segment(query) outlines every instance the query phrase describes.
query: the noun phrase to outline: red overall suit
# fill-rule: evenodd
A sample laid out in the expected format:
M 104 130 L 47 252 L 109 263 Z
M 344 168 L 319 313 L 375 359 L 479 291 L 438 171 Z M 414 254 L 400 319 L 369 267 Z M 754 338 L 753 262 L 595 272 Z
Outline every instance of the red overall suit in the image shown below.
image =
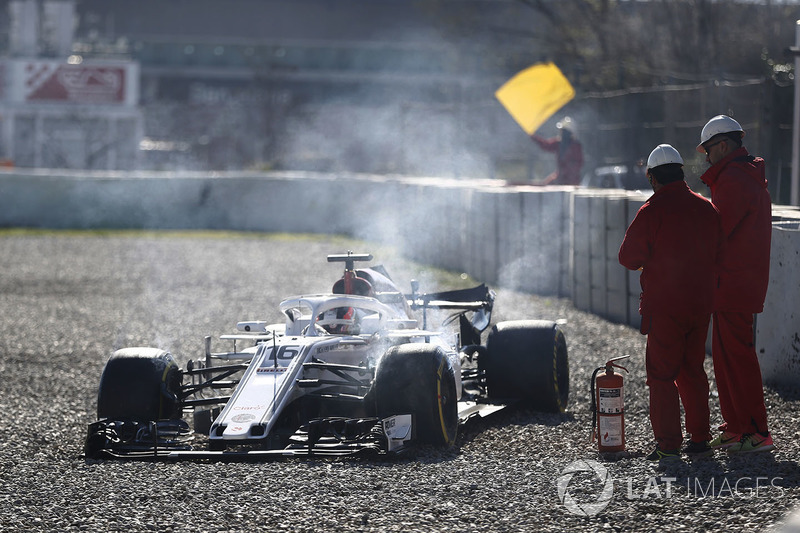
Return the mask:
M 701 180 L 709 186 L 713 203 L 720 212 L 726 243 L 721 263 L 719 287 L 715 295 L 715 311 L 713 316 L 712 355 L 719 394 L 720 408 L 726 431 L 743 434 L 768 431 L 761 373 L 754 345 L 753 314 L 762 312 L 768 284 L 771 238 L 771 200 L 767 187 L 764 159 L 750 156 L 745 148 L 741 147 L 713 165 L 701 176 Z
M 712 308 L 717 266 L 724 241 L 719 214 L 709 201 L 691 191 L 684 180 L 665 184 L 644 204 L 627 230 L 619 252 L 619 263 L 631 270 L 642 269 L 640 280 L 642 291 L 640 299 L 641 332 L 647 335 L 646 360 L 647 381 L 650 391 L 650 418 L 655 437 L 661 450 L 678 450 L 682 441 L 680 402 L 684 406 L 687 431 L 695 442 L 710 440 L 709 384 L 703 365 L 708 326 Z
M 537 135 L 530 136 L 543 150 L 557 154 L 557 170 L 546 178 L 543 182 L 544 185 L 579 185 L 581 181 L 581 172 L 583 164 L 583 156 L 582 145 L 575 139 L 571 137 L 568 143 L 563 141 L 558 138 L 546 139 L 542 138 Z

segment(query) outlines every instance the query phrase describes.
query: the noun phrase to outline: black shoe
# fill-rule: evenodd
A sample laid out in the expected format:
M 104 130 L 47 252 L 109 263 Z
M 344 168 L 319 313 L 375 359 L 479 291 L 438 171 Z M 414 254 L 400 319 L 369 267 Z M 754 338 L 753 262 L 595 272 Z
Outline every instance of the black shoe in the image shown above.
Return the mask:
M 690 441 L 683 449 L 683 453 L 688 456 L 693 457 L 704 457 L 709 456 L 713 454 L 713 450 L 710 445 L 708 441 L 704 441 L 700 442 Z
M 648 461 L 657 462 L 664 460 L 680 460 L 680 454 L 679 450 L 662 450 L 657 446 L 646 458 Z

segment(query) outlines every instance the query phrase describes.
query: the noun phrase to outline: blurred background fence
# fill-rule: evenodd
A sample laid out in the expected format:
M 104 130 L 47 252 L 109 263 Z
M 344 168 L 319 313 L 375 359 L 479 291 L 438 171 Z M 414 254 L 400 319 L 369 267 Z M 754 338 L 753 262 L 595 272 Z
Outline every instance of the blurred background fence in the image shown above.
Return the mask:
M 767 159 L 771 193 L 776 203 L 788 203 L 794 79 L 792 62 L 780 54 L 794 41 L 794 21 L 800 18 L 800 1 L 764 2 L 702 0 L 630 2 L 486 0 L 411 0 L 227 0 L 225 10 L 219 0 L 137 0 L 11 0 L 0 4 L 0 159 L 15 166 L 111 170 L 306 170 L 468 178 L 536 182 L 554 170 L 554 157 L 533 144 L 494 97 L 494 92 L 515 73 L 542 60 L 556 63 L 576 88 L 576 97 L 539 130 L 544 137 L 556 135 L 555 123 L 566 114 L 572 116 L 585 151 L 585 173 L 614 164 L 633 168 L 660 142 L 673 143 L 683 154 L 690 184 L 697 190 L 705 162 L 694 150 L 702 126 L 713 114 L 728 113 L 745 125 L 748 149 Z M 747 32 L 727 31 L 746 22 Z
M 416 101 L 377 104 L 351 102 L 294 104 L 271 101 L 258 104 L 234 98 L 212 104 L 155 103 L 142 106 L 147 132 L 155 137 L 182 140 L 161 150 L 152 150 L 142 164 L 149 169 L 255 168 L 336 171 L 471 178 L 494 178 L 520 182 L 540 180 L 554 170 L 554 157 L 538 148 L 489 94 L 484 98 L 443 103 Z M 772 80 L 750 79 L 732 82 L 674 85 L 580 95 L 541 129 L 542 135 L 556 135 L 555 120 L 568 113 L 577 125 L 577 135 L 584 147 L 586 172 L 608 165 L 637 165 L 658 143 L 667 142 L 677 147 L 686 161 L 689 180 L 694 189 L 702 187 L 697 179 L 706 167 L 704 156 L 695 152 L 702 126 L 713 114 L 726 113 L 736 117 L 747 131 L 746 144 L 750 151 L 767 159 L 770 190 L 776 203 L 789 204 L 793 86 L 777 86 Z M 197 141 L 181 132 L 204 130 Z

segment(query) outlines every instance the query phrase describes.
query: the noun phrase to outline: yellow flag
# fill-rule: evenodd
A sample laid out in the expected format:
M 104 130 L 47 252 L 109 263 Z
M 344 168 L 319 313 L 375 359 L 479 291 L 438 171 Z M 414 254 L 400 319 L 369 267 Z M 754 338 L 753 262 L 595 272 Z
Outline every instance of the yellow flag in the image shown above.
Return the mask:
M 575 93 L 574 88 L 554 63 L 545 63 L 532 66 L 518 73 L 496 91 L 495 96 L 528 135 L 532 134 L 551 116 L 574 97 Z

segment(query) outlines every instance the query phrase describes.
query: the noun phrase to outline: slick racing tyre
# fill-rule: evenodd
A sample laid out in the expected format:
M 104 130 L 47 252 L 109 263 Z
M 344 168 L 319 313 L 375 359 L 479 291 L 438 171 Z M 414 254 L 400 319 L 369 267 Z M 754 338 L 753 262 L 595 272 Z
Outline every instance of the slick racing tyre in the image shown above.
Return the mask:
M 536 320 L 519 321 L 501 322 L 493 327 L 487 339 L 486 352 L 479 359 L 479 368 L 484 371 L 488 395 L 492 398 L 519 399 L 535 410 L 546 412 L 565 412 L 569 390 L 569 373 L 566 341 L 563 333 L 555 322 Z
M 412 435 L 412 443 L 440 446 L 451 446 L 455 443 L 458 427 L 458 419 L 456 383 L 453 369 L 444 351 L 440 347 L 428 344 L 409 344 L 392 347 L 381 359 L 377 367 L 374 385 L 378 416 L 382 418 L 393 414 L 412 414 L 414 418 L 414 429 Z
M 151 421 L 181 418 L 182 406 L 178 395 L 181 385 L 182 375 L 172 356 L 168 353 L 159 349 L 138 347 L 122 349 L 114 352 L 106 364 L 100 379 L 97 411 L 98 419 Z

